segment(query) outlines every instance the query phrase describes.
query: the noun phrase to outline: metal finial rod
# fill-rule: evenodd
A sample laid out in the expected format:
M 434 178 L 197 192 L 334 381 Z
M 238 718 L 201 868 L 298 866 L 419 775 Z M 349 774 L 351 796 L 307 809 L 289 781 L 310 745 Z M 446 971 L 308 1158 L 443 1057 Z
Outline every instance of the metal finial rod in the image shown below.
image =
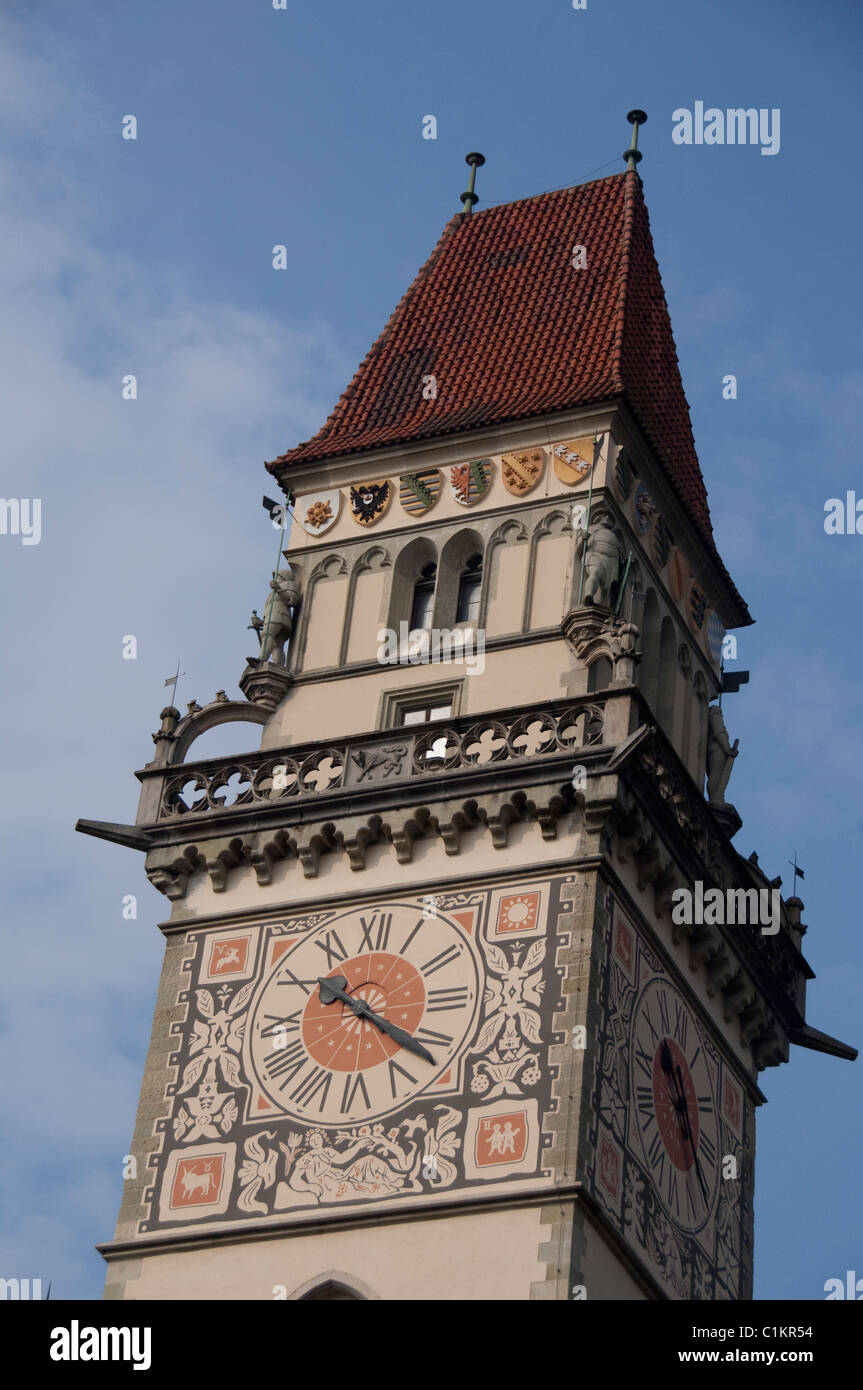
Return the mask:
M 638 134 L 639 126 L 647 122 L 647 114 L 639 109 L 634 109 L 627 113 L 627 119 L 633 127 L 630 147 L 622 156 L 627 165 L 627 170 L 634 169 L 643 157 L 638 148 Z
M 465 156 L 465 161 L 471 168 L 468 190 L 459 196 L 465 212 L 470 213 L 475 205 L 479 200 L 474 191 L 475 185 L 476 169 L 486 163 L 485 158 L 481 153 L 472 152 Z

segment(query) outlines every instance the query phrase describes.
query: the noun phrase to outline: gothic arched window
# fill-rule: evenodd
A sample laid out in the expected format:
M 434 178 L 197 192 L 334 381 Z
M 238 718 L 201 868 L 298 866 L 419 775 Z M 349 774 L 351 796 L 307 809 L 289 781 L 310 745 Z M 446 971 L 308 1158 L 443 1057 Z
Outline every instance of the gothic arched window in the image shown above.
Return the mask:
M 467 622 L 476 622 L 479 618 L 483 560 L 479 553 L 470 557 L 460 575 L 456 609 L 456 623 Z
M 607 689 L 610 684 L 613 674 L 612 662 L 605 656 L 600 656 L 590 664 L 588 675 L 588 694 Z
M 414 586 L 410 625 L 410 631 L 430 629 L 432 623 L 432 615 L 437 568 L 434 563 L 424 566 Z

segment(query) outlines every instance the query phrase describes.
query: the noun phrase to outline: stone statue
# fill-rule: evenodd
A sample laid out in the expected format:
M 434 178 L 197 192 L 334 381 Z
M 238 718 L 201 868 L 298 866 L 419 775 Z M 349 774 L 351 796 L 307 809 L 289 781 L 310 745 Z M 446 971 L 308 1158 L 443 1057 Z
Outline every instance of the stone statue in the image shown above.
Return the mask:
M 257 632 L 262 644 L 259 660 L 260 664 L 266 664 L 272 653 L 274 664 L 283 667 L 288 663 L 285 648 L 293 632 L 293 622 L 291 610 L 299 604 L 300 588 L 289 566 L 279 572 L 270 582 L 270 593 L 267 599 L 262 619 L 254 609 L 250 626 Z
M 730 744 L 721 709 L 718 704 L 708 708 L 707 775 L 708 800 L 712 804 L 726 806 L 725 794 L 735 758 L 737 757 L 739 740 L 735 738 L 734 745 Z
M 587 532 L 582 526 L 575 531 L 575 562 L 580 566 L 584 552 L 584 576 L 581 603 L 589 606 L 595 603 L 610 607 L 612 585 L 617 581 L 623 557 L 620 545 L 614 533 L 612 519 L 602 515 Z

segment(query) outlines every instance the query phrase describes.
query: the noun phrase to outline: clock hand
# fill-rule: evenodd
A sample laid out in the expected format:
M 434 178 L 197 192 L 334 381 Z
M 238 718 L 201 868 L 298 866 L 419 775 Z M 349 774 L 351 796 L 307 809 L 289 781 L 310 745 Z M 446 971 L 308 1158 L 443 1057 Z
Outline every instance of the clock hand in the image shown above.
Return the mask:
M 364 1018 L 389 1035 L 402 1046 L 434 1064 L 435 1060 L 431 1053 L 410 1034 L 385 1018 L 373 1012 L 365 999 L 356 999 L 345 992 L 346 977 L 335 977 L 318 979 L 321 1002 L 325 1004 L 331 1003 L 338 999 L 347 1004 L 357 1017 Z
M 700 1188 L 706 1205 L 709 1205 L 709 1196 L 697 1152 L 688 1109 L 688 1102 L 683 1085 L 681 1069 L 679 1063 L 673 1073 L 676 1088 L 679 1096 L 678 1109 L 684 1123 L 684 1136 L 688 1141 L 693 1155 L 694 1165 Z
M 679 1065 L 675 1068 L 668 1040 L 664 1038 L 661 1053 L 661 1065 L 664 1072 L 671 1078 L 676 1095 L 675 1106 L 683 1122 L 684 1138 L 688 1140 L 693 1156 L 696 1173 L 705 1203 L 708 1204 L 708 1194 L 697 1153 L 690 1123 L 687 1100 L 682 1081 L 682 1073 Z
M 366 1017 L 382 1031 L 388 1034 L 402 1046 L 434 1064 L 435 1060 L 432 1054 L 410 1034 L 384 1017 L 377 1015 L 367 1008 L 359 1013 L 359 1017 Z

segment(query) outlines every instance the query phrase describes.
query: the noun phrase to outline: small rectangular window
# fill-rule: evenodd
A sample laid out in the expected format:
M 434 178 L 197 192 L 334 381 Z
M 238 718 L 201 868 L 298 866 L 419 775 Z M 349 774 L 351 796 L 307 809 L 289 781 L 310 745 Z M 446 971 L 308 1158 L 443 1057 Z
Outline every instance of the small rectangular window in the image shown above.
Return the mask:
M 449 717 L 452 713 L 452 703 L 432 706 L 428 705 L 402 709 L 400 722 L 402 726 L 414 725 Z
M 464 680 L 460 678 L 454 681 L 423 683 L 382 693 L 378 722 L 378 728 L 413 727 L 431 722 L 442 721 L 457 717 L 461 714 Z

